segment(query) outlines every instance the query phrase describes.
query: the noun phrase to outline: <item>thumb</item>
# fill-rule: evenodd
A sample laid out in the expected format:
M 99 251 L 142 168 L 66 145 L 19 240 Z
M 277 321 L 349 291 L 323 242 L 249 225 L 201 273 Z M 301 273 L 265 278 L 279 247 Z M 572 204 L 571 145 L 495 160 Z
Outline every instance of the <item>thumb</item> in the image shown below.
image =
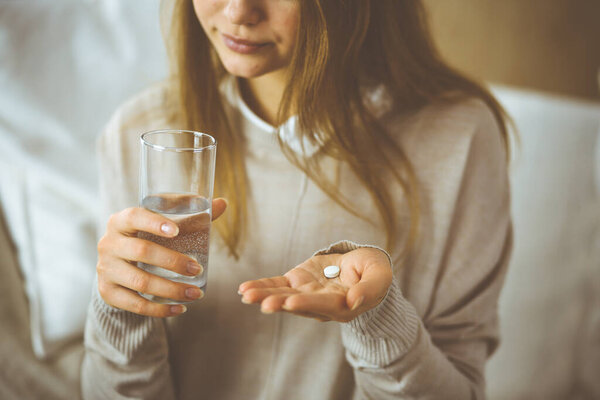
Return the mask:
M 361 310 L 363 312 L 375 307 L 381 302 L 387 293 L 388 289 L 391 284 L 392 278 L 392 272 L 388 265 L 384 266 L 374 266 L 365 271 L 362 276 L 360 281 L 349 289 L 346 296 L 346 301 L 347 305 L 352 311 Z
M 222 198 L 218 198 L 213 200 L 212 205 L 212 219 L 213 221 L 223 214 L 228 204 L 226 199 Z

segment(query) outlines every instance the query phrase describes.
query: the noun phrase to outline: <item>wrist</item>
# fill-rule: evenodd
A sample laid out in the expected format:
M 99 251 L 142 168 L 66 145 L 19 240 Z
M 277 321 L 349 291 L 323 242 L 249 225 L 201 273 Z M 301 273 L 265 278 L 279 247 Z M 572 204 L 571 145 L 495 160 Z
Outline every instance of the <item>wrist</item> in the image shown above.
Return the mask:
M 416 339 L 420 325 L 420 321 L 415 309 L 402 295 L 398 282 L 394 278 L 388 292 L 380 304 L 348 322 L 341 324 L 342 339 L 345 347 L 353 356 L 370 364 L 379 366 L 387 365 L 407 352 L 412 346 Z

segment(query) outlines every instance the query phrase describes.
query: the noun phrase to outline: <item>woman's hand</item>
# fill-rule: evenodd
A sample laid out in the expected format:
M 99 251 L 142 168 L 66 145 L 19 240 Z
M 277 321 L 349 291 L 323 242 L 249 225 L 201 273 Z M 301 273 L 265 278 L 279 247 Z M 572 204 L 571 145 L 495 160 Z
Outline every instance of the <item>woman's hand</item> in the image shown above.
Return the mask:
M 350 321 L 360 314 L 377 306 L 385 296 L 392 281 L 392 271 L 387 255 L 380 250 L 372 248 L 360 248 L 344 254 L 335 254 L 314 256 L 281 276 L 244 282 L 239 287 L 239 291 L 242 296 L 242 303 L 260 303 L 262 313 L 268 313 L 283 311 L 324 321 L 334 320 L 344 322 Z M 332 279 L 326 278 L 323 272 L 324 268 L 331 265 L 340 266 L 340 275 Z
M 142 208 L 129 208 L 111 216 L 108 222 L 106 232 L 98 244 L 98 258 L 97 269 L 99 293 L 106 303 L 114 307 L 143 315 L 157 317 L 165 317 L 179 314 L 185 311 L 185 307 L 181 305 L 170 305 L 154 303 L 140 296 L 137 292 L 183 301 L 195 300 L 204 294 L 197 286 L 172 281 L 152 274 L 137 267 L 135 263 L 140 262 L 161 267 L 186 276 L 195 276 L 202 273 L 202 266 L 198 265 L 195 260 L 183 254 L 137 237 L 137 232 L 146 232 L 168 238 L 177 236 L 179 228 L 176 224 L 167 218 Z M 212 220 L 218 218 L 225 210 L 227 204 L 224 199 L 214 199 L 212 205 Z

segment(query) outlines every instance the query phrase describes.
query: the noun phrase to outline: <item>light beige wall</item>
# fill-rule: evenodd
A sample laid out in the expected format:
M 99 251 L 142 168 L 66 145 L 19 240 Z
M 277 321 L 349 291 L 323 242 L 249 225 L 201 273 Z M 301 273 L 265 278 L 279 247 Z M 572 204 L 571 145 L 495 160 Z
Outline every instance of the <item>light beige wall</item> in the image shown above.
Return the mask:
M 574 96 L 600 99 L 598 87 L 598 73 L 600 66 L 600 0 L 424 0 L 428 9 L 432 31 L 442 54 L 450 64 L 478 79 L 494 82 L 520 86 Z

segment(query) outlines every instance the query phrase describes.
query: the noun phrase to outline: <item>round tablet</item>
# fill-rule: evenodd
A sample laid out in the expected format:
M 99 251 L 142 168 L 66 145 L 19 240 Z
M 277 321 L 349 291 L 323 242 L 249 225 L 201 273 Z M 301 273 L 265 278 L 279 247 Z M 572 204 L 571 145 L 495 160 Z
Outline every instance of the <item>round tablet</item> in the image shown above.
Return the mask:
M 338 266 L 332 265 L 324 268 L 323 272 L 326 277 L 329 278 L 329 279 L 338 277 L 340 273 L 340 269 Z

